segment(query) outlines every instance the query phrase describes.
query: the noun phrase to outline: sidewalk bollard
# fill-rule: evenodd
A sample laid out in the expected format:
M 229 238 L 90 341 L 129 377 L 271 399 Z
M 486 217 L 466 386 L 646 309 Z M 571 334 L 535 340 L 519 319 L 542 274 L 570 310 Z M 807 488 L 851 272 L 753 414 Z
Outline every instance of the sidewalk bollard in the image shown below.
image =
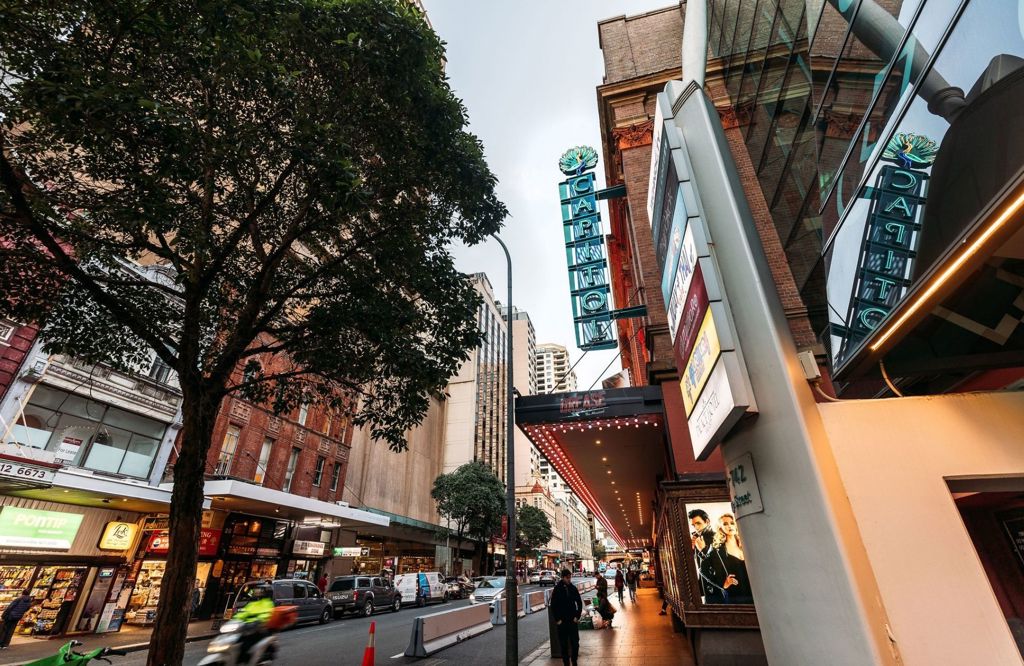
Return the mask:
M 561 659 L 561 651 L 556 622 L 550 605 L 548 608 L 548 614 L 549 634 L 551 658 L 554 659 Z
M 362 666 L 374 666 L 375 662 L 375 622 L 371 622 L 370 625 L 368 643 L 366 648 L 365 648 L 362 662 Z

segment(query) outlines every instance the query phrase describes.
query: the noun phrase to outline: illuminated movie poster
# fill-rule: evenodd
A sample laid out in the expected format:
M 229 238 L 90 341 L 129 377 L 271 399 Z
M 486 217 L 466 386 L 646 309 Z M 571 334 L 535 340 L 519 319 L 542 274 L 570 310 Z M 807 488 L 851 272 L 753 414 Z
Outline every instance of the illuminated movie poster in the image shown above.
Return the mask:
M 697 574 L 702 602 L 706 604 L 753 604 L 753 599 L 748 577 L 742 540 L 730 503 L 722 502 L 689 503 L 685 505 L 687 521 L 689 525 L 693 562 Z

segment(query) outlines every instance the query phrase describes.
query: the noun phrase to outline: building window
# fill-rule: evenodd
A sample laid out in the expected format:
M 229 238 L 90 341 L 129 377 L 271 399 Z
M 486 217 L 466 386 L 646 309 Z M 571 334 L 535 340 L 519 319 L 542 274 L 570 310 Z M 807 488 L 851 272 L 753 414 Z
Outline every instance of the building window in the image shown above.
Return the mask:
M 6 321 L 0 321 L 0 343 L 5 343 L 9 341 L 12 336 L 16 326 L 12 322 Z
M 342 468 L 342 463 L 336 462 L 334 466 L 332 474 L 331 487 L 330 489 L 332 492 L 337 491 L 340 475 Z
M 240 436 L 240 430 L 237 426 L 229 425 L 226 431 L 215 470 L 213 475 L 227 475 L 230 470 Z
M 285 492 L 290 492 L 299 457 L 301 453 L 301 449 L 293 447 L 290 456 L 282 489 Z
M 318 455 L 314 472 L 313 482 L 313 486 L 319 487 L 321 483 L 325 464 L 325 458 Z
M 325 436 L 330 436 L 331 426 L 332 428 L 334 417 L 333 410 L 327 410 L 326 413 L 323 426 L 321 431 Z
M 265 436 L 261 449 L 253 479 L 255 483 L 262 485 L 265 480 L 271 452 L 273 446 L 274 440 Z
M 165 363 L 161 358 L 155 357 L 151 365 L 147 374 L 150 379 L 162 384 L 169 384 L 173 371 L 170 366 Z
M 308 411 L 309 405 L 306 401 L 300 404 L 299 410 L 298 421 L 298 424 L 305 427 L 308 416 Z

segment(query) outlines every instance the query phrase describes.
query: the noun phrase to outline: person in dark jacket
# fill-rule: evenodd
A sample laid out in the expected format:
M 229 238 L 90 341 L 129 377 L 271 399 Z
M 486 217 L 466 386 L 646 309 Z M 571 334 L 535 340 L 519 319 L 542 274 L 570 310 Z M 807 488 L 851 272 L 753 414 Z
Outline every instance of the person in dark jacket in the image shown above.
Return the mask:
M 600 571 L 596 575 L 596 579 L 595 586 L 597 591 L 596 593 L 599 598 L 603 597 L 607 597 L 608 593 L 608 585 L 607 581 L 604 577 Z
M 12 638 L 16 626 L 31 607 L 33 602 L 29 589 L 23 590 L 21 595 L 10 603 L 0 616 L 3 623 L 0 635 L 0 649 L 7 649 Z
M 579 636 L 578 623 L 584 608 L 582 599 L 578 590 L 571 582 L 571 572 L 564 568 L 561 572 L 561 580 L 555 586 L 550 599 L 550 611 L 556 624 L 561 649 L 561 653 L 564 666 L 577 666 L 579 655 Z

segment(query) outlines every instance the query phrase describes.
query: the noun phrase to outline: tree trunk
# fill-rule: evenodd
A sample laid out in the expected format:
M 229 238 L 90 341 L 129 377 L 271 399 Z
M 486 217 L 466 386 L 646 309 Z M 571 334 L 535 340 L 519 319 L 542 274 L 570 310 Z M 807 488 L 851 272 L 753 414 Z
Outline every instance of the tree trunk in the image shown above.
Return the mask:
M 183 381 L 183 426 L 180 439 L 181 447 L 174 468 L 174 480 L 169 520 L 169 551 L 160 593 L 160 598 L 146 666 L 176 666 L 182 663 L 188 625 L 191 598 L 195 577 L 204 495 L 204 474 L 207 456 L 220 401 L 197 389 L 188 389 Z

